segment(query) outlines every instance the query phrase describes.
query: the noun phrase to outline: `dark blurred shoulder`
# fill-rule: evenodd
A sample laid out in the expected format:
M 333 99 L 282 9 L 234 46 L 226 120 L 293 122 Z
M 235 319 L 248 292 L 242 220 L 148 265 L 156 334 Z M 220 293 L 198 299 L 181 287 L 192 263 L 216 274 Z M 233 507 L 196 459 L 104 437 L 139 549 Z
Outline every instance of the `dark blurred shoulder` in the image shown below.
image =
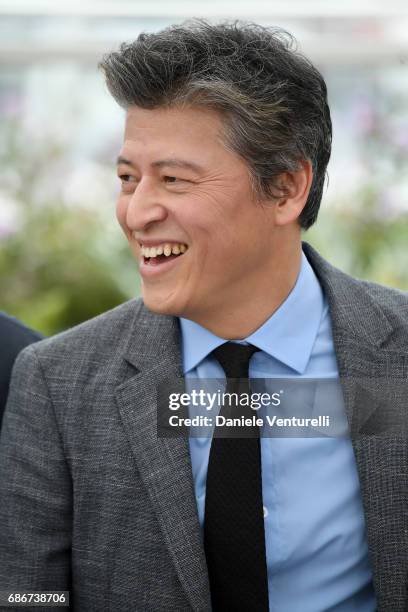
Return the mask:
M 30 328 L 14 317 L 5 313 L 0 311 L 0 339 L 3 353 L 4 345 L 16 346 L 17 348 L 21 346 L 20 350 L 25 346 L 31 343 L 42 339 L 44 336 L 38 332 Z
M 9 385 L 12 369 L 17 356 L 27 346 L 44 338 L 40 333 L 31 329 L 15 318 L 3 312 L 0 312 L 0 425 L 8 394 Z

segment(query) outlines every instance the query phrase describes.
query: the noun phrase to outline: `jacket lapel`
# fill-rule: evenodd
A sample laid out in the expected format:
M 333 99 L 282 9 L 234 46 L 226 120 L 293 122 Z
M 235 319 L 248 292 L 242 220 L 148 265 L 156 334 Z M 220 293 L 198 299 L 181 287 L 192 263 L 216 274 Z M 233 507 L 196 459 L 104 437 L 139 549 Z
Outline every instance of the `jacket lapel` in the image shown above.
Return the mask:
M 367 537 L 379 610 L 406 610 L 408 563 L 406 552 L 408 548 L 408 534 L 405 510 L 408 506 L 408 490 L 406 472 L 408 461 L 406 413 L 408 369 L 408 351 L 392 345 L 395 330 L 385 313 L 362 284 L 331 266 L 308 245 L 304 244 L 304 250 L 321 284 L 329 304 L 333 333 L 333 338 L 342 389 L 360 483 L 366 523 Z
M 174 317 L 157 316 L 149 312 L 139 303 L 126 351 L 125 358 L 134 368 L 133 375 L 116 389 L 116 396 L 121 417 L 140 473 L 150 497 L 177 573 L 193 610 L 202 611 L 210 609 L 210 596 L 206 563 L 200 535 L 188 442 L 187 437 L 161 438 L 157 434 L 158 389 L 169 382 L 182 381 L 183 374 L 181 364 L 178 323 Z

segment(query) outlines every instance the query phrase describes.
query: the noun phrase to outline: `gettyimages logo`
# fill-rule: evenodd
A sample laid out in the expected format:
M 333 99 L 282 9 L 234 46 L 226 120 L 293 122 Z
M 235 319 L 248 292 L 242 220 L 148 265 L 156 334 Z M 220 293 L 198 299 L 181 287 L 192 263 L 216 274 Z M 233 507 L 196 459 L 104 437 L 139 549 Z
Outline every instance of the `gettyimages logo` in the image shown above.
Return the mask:
M 234 393 L 223 392 L 219 389 L 214 393 L 207 392 L 203 389 L 198 390 L 194 389 L 190 392 L 178 393 L 171 393 L 169 397 L 169 410 L 177 410 L 182 406 L 191 406 L 195 407 L 199 406 L 209 411 L 215 407 L 226 406 L 236 406 L 249 407 L 254 410 L 258 410 L 263 406 L 273 405 L 274 406 L 279 406 L 281 402 L 280 393 L 276 392 L 272 394 L 264 393 L 242 393 L 232 392 Z

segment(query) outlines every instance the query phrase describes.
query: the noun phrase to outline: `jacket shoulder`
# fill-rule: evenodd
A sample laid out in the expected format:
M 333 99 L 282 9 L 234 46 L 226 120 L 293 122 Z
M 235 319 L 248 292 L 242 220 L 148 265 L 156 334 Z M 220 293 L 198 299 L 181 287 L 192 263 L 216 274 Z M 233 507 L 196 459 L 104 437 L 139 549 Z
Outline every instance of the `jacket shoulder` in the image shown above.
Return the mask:
M 395 288 L 368 281 L 356 281 L 362 284 L 373 298 L 386 307 L 397 307 L 408 308 L 408 292 Z
M 16 318 L 1 311 L 0 312 L 0 335 L 2 339 L 14 344 L 23 346 L 39 340 L 44 336 L 30 328 Z
M 80 359 L 86 355 L 107 355 L 112 359 L 118 351 L 123 347 L 123 343 L 135 318 L 140 310 L 144 308 L 142 299 L 138 298 L 128 301 L 108 311 L 67 330 L 36 343 L 34 351 L 40 360 L 61 358 L 65 360 L 72 359 Z

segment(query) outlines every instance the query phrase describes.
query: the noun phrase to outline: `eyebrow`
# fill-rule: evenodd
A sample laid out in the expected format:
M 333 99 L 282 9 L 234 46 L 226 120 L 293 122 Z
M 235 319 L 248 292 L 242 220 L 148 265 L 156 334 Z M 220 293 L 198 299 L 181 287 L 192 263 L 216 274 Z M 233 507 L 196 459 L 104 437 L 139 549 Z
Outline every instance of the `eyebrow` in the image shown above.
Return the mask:
M 160 168 L 165 167 L 176 168 L 189 169 L 193 171 L 198 173 L 203 171 L 202 167 L 195 163 L 177 158 L 169 158 L 167 159 L 159 160 L 152 163 L 153 168 Z M 134 168 L 134 164 L 129 160 L 121 156 L 117 157 L 117 165 L 123 164 Z

